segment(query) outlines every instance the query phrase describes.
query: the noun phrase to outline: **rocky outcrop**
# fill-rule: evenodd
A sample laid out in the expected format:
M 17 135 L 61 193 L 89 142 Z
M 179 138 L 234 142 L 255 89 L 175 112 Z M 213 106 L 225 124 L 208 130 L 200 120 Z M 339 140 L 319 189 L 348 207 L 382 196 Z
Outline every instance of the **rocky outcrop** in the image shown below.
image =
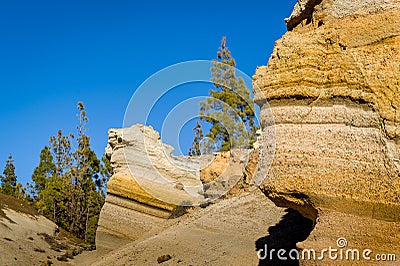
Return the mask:
M 197 157 L 173 156 L 173 148 L 161 142 L 159 134 L 149 126 L 135 125 L 130 128 L 109 130 L 109 141 L 107 149 L 107 154 L 111 159 L 114 174 L 107 184 L 107 195 L 105 204 L 101 211 L 96 237 L 96 247 L 103 252 L 110 251 L 130 242 L 134 241 L 146 234 L 150 234 L 163 229 L 171 224 L 171 219 L 180 216 L 187 206 L 205 205 L 214 200 L 224 195 L 230 190 L 237 194 L 244 189 L 244 184 L 234 185 L 240 180 L 250 185 L 257 162 L 258 154 L 255 150 L 242 152 L 234 151 L 227 153 L 219 153 Z
M 254 96 L 261 105 L 263 100 L 287 98 L 330 99 L 336 97 L 343 97 L 370 104 L 381 116 L 385 132 L 391 138 L 399 137 L 400 131 L 399 127 L 400 117 L 396 112 L 400 107 L 400 97 L 398 93 L 399 84 L 397 78 L 400 74 L 398 62 L 399 56 L 400 15 L 398 11 L 399 1 L 338 1 L 325 1 L 312 8 L 311 18 L 298 23 L 295 18 L 299 16 L 295 11 L 287 23 L 296 25 L 295 29 L 287 33 L 277 42 L 267 66 L 258 68 L 254 77 L 255 83 L 263 92 Z
M 252 81 L 262 91 L 254 96 L 262 109 L 261 114 L 263 132 L 274 126 L 276 133 L 276 153 L 268 177 L 261 187 L 265 194 L 278 205 L 297 209 L 305 216 L 319 223 L 314 231 L 315 241 L 324 239 L 328 217 L 334 212 L 345 214 L 349 217 L 366 217 L 370 224 L 377 224 L 381 221 L 400 222 L 400 180 L 399 176 L 400 132 L 400 88 L 398 78 L 400 74 L 400 1 L 365 1 L 333 0 L 313 1 L 298 1 L 292 15 L 287 21 L 288 31 L 276 44 L 267 66 L 258 67 Z M 274 115 L 275 125 L 267 114 L 270 110 Z M 357 233 L 369 233 L 365 227 Z
M 168 219 L 180 215 L 183 206 L 195 205 L 203 200 L 202 191 L 202 184 L 196 169 L 199 165 L 199 161 L 190 159 L 184 159 L 171 155 L 173 148 L 162 143 L 159 134 L 150 127 L 136 125 L 130 128 L 109 130 L 109 142 L 106 153 L 111 159 L 114 174 L 107 184 L 107 193 L 106 202 L 101 211 L 96 238 L 96 247 L 104 252 L 109 251 L 135 240 L 149 232 L 159 230 L 168 225 Z
M 130 128 L 109 130 L 109 143 L 106 151 L 111 160 L 112 167 L 115 173 L 120 173 L 132 175 L 135 180 L 140 183 L 148 181 L 163 185 L 166 187 L 175 188 L 179 183 L 185 185 L 180 189 L 185 191 L 194 198 L 199 197 L 199 193 L 202 189 L 202 184 L 199 177 L 199 170 L 201 166 L 201 160 L 187 157 L 184 158 L 172 155 L 173 149 L 170 145 L 163 144 L 158 133 L 153 128 L 142 125 L 135 125 Z M 164 194 L 155 192 L 155 196 L 166 202 L 171 201 L 169 193 L 164 198 Z M 174 201 L 173 204 L 178 205 L 180 201 Z

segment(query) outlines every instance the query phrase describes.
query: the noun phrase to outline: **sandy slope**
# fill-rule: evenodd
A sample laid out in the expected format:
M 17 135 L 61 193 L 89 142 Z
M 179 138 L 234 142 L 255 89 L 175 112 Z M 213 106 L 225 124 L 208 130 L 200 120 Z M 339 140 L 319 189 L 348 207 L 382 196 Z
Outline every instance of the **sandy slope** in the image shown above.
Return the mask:
M 286 213 L 284 209 L 277 207 L 271 202 L 259 191 L 255 191 L 230 199 L 222 200 L 204 209 L 197 209 L 180 219 L 173 225 L 161 232 L 149 235 L 127 245 L 120 249 L 105 255 L 96 253 L 79 255 L 74 261 L 77 265 L 86 265 L 92 263 L 96 265 L 158 265 L 157 259 L 161 256 L 169 254 L 172 258 L 161 265 L 258 265 L 258 260 L 256 250 L 256 241 L 268 235 L 268 229 L 278 223 Z
M 9 196 L 0 194 L 0 265 L 71 265 L 70 262 L 62 262 L 57 259 L 67 253 L 71 254 L 82 250 L 86 245 L 81 241 L 68 234 L 64 230 L 58 229 L 57 225 L 43 216 L 39 215 L 33 208 L 24 202 Z

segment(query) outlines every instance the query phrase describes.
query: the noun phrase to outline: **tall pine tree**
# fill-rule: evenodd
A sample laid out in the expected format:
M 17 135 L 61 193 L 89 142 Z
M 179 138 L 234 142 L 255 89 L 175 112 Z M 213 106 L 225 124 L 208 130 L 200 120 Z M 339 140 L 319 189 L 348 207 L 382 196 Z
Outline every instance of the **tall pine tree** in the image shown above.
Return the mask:
M 90 147 L 90 137 L 86 133 L 87 130 L 86 125 L 88 121 L 84 104 L 79 101 L 78 106 L 79 113 L 78 115 L 79 123 L 77 127 L 78 134 L 77 137 L 77 148 L 73 154 L 74 162 L 71 173 L 72 175 L 72 183 L 74 187 L 74 192 L 72 199 L 72 207 L 73 214 L 70 227 L 70 231 L 76 232 L 75 234 L 89 242 L 94 242 L 95 234 L 97 227 L 98 218 L 101 207 L 99 193 L 96 189 L 96 181 L 98 181 L 100 177 L 100 162 L 95 153 Z
M 14 162 L 12 155 L 10 154 L 7 161 L 6 160 L 6 165 L 3 172 L 3 176 L 1 176 L 1 189 L 2 193 L 8 195 L 16 197 L 19 191 L 17 191 L 17 177 L 15 173 L 15 169 Z
M 31 191 L 32 196 L 37 196 L 41 191 L 45 189 L 47 180 L 49 178 L 56 174 L 56 166 L 53 161 L 53 157 L 49 147 L 45 146 L 41 151 L 40 154 L 40 158 L 39 165 L 35 168 L 31 178 L 33 182 L 32 193 Z
M 52 220 L 60 226 L 67 224 L 67 221 L 65 213 L 67 204 L 66 205 L 67 195 L 67 188 L 66 184 L 58 174 L 56 165 L 53 160 L 53 156 L 51 152 L 51 147 L 45 146 L 41 151 L 39 165 L 35 168 L 31 178 L 32 178 L 31 193 L 33 197 L 33 201 L 36 207 L 39 212 Z M 60 137 L 61 132 L 59 132 Z
M 210 91 L 210 96 L 200 104 L 200 119 L 207 122 L 211 123 L 211 129 L 206 135 L 208 140 L 205 144 L 208 152 L 217 151 L 228 151 L 233 148 L 250 148 L 255 140 L 255 134 L 257 127 L 254 122 L 255 118 L 254 103 L 249 91 L 241 77 L 237 77 L 235 70 L 236 63 L 229 50 L 226 44 L 226 37 L 223 37 L 217 55 L 217 59 L 212 61 L 213 66 L 211 68 L 212 76 L 211 80 L 216 88 Z
M 73 162 L 71 147 L 72 147 L 71 140 L 75 137 L 71 134 L 64 136 L 62 130 L 58 130 L 57 136 L 51 136 L 49 141 L 50 145 L 50 149 L 55 167 L 55 170 L 53 175 L 46 180 L 46 188 L 42 191 L 41 195 L 43 199 L 45 208 L 44 213 L 47 217 L 51 219 L 60 226 L 68 231 L 71 221 L 72 212 L 71 199 L 74 194 L 74 188 L 71 182 L 71 169 Z
M 105 185 L 112 173 L 112 169 L 109 160 L 105 157 L 100 161 L 90 146 L 90 138 L 86 133 L 87 130 L 86 125 L 88 121 L 83 103 L 79 102 L 78 107 L 79 112 L 78 117 L 79 121 L 76 138 L 73 134 L 65 136 L 60 129 L 57 135 L 50 138 L 50 143 L 49 147 L 45 147 L 41 152 L 39 165 L 35 168 L 32 178 L 33 183 L 32 187 L 35 205 L 43 214 L 74 235 L 90 243 L 94 242 L 100 210 L 105 200 Z M 71 147 L 77 147 L 73 152 Z

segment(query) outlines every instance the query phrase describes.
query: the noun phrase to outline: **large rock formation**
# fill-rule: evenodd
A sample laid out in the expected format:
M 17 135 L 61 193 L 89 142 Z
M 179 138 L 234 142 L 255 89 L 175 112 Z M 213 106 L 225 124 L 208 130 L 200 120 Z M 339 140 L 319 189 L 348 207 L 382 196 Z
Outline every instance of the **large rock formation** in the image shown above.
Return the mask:
M 267 66 L 258 67 L 252 81 L 262 91 L 254 96 L 262 109 L 261 113 L 263 132 L 273 126 L 276 130 L 276 153 L 269 175 L 261 187 L 265 194 L 280 206 L 292 207 L 314 221 L 318 221 L 313 234 L 303 247 L 318 246 L 315 242 L 347 236 L 334 234 L 327 228 L 334 213 L 343 215 L 340 233 L 347 234 L 348 240 L 365 247 L 374 242 L 374 234 L 367 231 L 377 227 L 389 229 L 388 234 L 398 231 L 400 219 L 400 180 L 399 176 L 400 140 L 400 88 L 399 84 L 400 70 L 400 1 L 369 0 L 365 1 L 343 0 L 305 0 L 298 2 L 290 18 L 286 20 L 289 31 L 277 42 Z M 394 233 L 393 237 L 386 238 L 380 249 L 389 248 L 393 243 L 392 251 L 397 251 L 399 235 Z M 266 113 L 269 107 L 273 112 L 275 125 Z M 355 217 L 363 217 L 360 224 L 354 223 Z M 398 222 L 388 224 L 381 221 Z M 354 225 L 351 231 L 350 224 Z
M 337 238 L 347 238 L 349 248 L 370 249 L 376 253 L 394 253 L 400 249 L 400 116 L 396 113 L 400 106 L 400 91 L 398 78 L 400 73 L 400 2 L 392 0 L 300 0 L 287 22 L 288 32 L 277 42 L 267 66 L 259 67 L 254 76 L 254 84 L 260 91 L 255 90 L 255 100 L 261 106 L 262 132 L 264 137 L 260 147 L 262 156 L 267 156 L 276 143 L 275 157 L 267 178 L 260 186 L 261 190 L 279 206 L 293 208 L 312 221 L 315 227 L 308 239 L 297 246 L 301 249 L 314 249 L 318 251 L 336 245 Z M 173 223 L 169 218 L 179 215 L 179 205 L 201 204 L 207 196 L 219 195 L 224 183 L 230 183 L 230 176 L 236 181 L 242 177 L 247 162 L 237 155 L 219 156 L 224 163 L 222 169 L 214 162 L 202 171 L 210 176 L 200 177 L 201 160 L 172 156 L 170 147 L 161 143 L 158 133 L 148 127 L 138 125 L 130 129 L 109 130 L 109 151 L 115 174 L 108 183 L 108 197 L 101 213 L 96 243 L 99 249 L 111 250 L 135 240 L 131 245 L 142 250 L 159 235 L 172 236 L 166 243 L 176 245 L 182 238 L 176 238 L 177 233 L 170 234 L 164 229 Z M 342 261 L 328 260 L 323 261 L 302 261 L 301 264 L 354 264 L 354 261 Z M 222 176 L 224 180 L 204 186 L 201 181 L 214 181 L 214 176 Z M 290 215 L 279 223 L 285 225 L 290 219 Z M 127 263 L 132 252 L 123 255 Z M 266 162 L 257 166 L 265 171 Z M 224 171 L 226 164 L 232 165 Z M 369 263 L 363 260 L 362 265 Z
M 184 184 L 183 190 L 197 198 L 202 189 L 202 184 L 199 178 L 200 160 L 175 156 L 172 153 L 174 148 L 161 142 L 159 134 L 153 128 L 142 125 L 135 125 L 130 128 L 118 129 L 109 129 L 109 140 L 107 150 L 108 157 L 111 157 L 111 162 L 114 172 L 133 175 L 136 180 L 145 180 L 173 187 L 179 184 Z M 163 198 L 162 194 L 158 196 Z M 166 201 L 170 201 L 169 197 Z M 172 202 L 178 204 L 180 202 Z
M 162 143 L 159 135 L 152 127 L 141 125 L 135 125 L 130 128 L 118 129 L 110 129 L 107 153 L 110 158 L 114 173 L 107 185 L 107 195 L 105 204 L 101 211 L 96 238 L 96 247 L 103 252 L 110 251 L 138 239 L 144 235 L 153 233 L 163 229 L 173 223 L 170 219 L 180 216 L 184 211 L 185 207 L 205 204 L 224 195 L 242 178 L 249 185 L 257 163 L 258 153 L 253 150 L 244 152 L 233 151 L 229 153 L 209 155 L 194 157 L 174 156 L 172 147 Z M 203 186 L 203 182 L 208 184 Z
M 96 245 L 98 249 L 105 251 L 112 250 L 137 239 L 147 232 L 161 229 L 168 224 L 168 219 L 178 215 L 182 210 L 181 206 L 197 204 L 204 198 L 199 194 L 202 190 L 202 185 L 199 176 L 196 172 L 199 162 L 195 160 L 178 158 L 172 155 L 172 147 L 166 145 L 161 142 L 159 134 L 150 127 L 136 125 L 130 128 L 109 130 L 109 140 L 107 151 L 114 173 L 107 185 L 107 194 L 106 202 L 101 211 L 96 238 Z

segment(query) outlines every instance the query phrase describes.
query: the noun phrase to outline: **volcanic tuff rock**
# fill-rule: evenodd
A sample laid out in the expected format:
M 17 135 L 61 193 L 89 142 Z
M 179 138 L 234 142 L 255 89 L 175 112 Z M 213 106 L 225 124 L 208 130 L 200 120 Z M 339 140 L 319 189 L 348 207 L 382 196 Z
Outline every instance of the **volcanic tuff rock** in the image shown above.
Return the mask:
M 300 1 L 296 6 L 305 13 L 295 10 L 287 22 L 288 26 L 295 27 L 276 42 L 275 48 L 267 66 L 259 67 L 254 77 L 256 85 L 262 90 L 262 94 L 255 95 L 255 100 L 262 104 L 262 100 L 270 100 L 280 98 L 291 98 L 330 99 L 336 97 L 342 97 L 371 104 L 375 111 L 379 113 L 382 119 L 384 130 L 390 138 L 400 137 L 400 115 L 396 113 L 400 106 L 399 83 L 398 78 L 400 74 L 399 60 L 400 54 L 399 50 L 400 16 L 398 9 L 400 1 L 396 0 L 386 1 L 373 0 L 361 1 L 327 0 L 315 6 L 305 9 L 306 4 L 320 1 Z M 297 18 L 306 18 L 300 23 Z
M 233 151 L 229 153 L 209 155 L 197 157 L 172 156 L 173 148 L 161 142 L 159 134 L 151 127 L 142 125 L 135 125 L 130 128 L 109 130 L 109 141 L 106 153 L 110 157 L 114 173 L 107 185 L 107 193 L 106 202 L 101 211 L 96 238 L 96 247 L 104 251 L 112 250 L 152 232 L 163 229 L 171 224 L 170 219 L 181 215 L 185 209 L 181 206 L 199 205 L 220 197 L 227 192 L 242 176 L 249 184 L 259 155 L 255 151 L 237 152 Z M 250 164 L 246 163 L 251 158 Z M 203 186 L 203 181 L 208 184 Z
M 108 156 L 111 157 L 111 163 L 115 173 L 133 174 L 137 178 L 144 178 L 147 180 L 162 184 L 167 184 L 172 187 L 179 183 L 184 184 L 187 192 L 192 194 L 196 197 L 202 188 L 202 184 L 200 180 L 198 170 L 200 167 L 200 161 L 195 159 L 183 158 L 172 155 L 173 148 L 169 145 L 163 144 L 158 133 L 153 128 L 142 125 L 135 125 L 130 128 L 120 129 L 109 129 L 109 143 L 107 149 Z
M 268 177 L 260 188 L 278 205 L 295 208 L 305 216 L 316 221 L 319 212 L 319 222 L 313 234 L 323 239 L 327 223 L 325 219 L 334 211 L 355 217 L 368 217 L 370 224 L 377 224 L 381 221 L 400 222 L 400 182 L 399 173 L 400 143 L 400 88 L 399 84 L 400 70 L 400 1 L 369 0 L 365 1 L 343 0 L 305 0 L 298 2 L 290 18 L 286 20 L 289 31 L 277 42 L 267 66 L 258 67 L 252 81 L 262 92 L 255 95 L 255 100 L 262 107 L 261 120 L 263 131 L 275 126 L 276 134 L 276 148 L 275 157 Z M 266 116 L 269 107 L 272 111 L 275 122 Z M 367 233 L 365 227 L 358 232 Z
M 107 185 L 107 193 L 106 202 L 101 211 L 96 238 L 96 247 L 104 251 L 109 251 L 137 239 L 148 232 L 159 229 L 168 224 L 167 219 L 179 214 L 182 204 L 187 205 L 196 204 L 204 198 L 198 193 L 202 191 L 202 184 L 196 172 L 199 162 L 195 160 L 184 160 L 171 154 L 173 148 L 161 142 L 159 134 L 150 127 L 135 125 L 130 128 L 109 130 L 109 141 L 106 153 L 110 158 L 114 173 Z

